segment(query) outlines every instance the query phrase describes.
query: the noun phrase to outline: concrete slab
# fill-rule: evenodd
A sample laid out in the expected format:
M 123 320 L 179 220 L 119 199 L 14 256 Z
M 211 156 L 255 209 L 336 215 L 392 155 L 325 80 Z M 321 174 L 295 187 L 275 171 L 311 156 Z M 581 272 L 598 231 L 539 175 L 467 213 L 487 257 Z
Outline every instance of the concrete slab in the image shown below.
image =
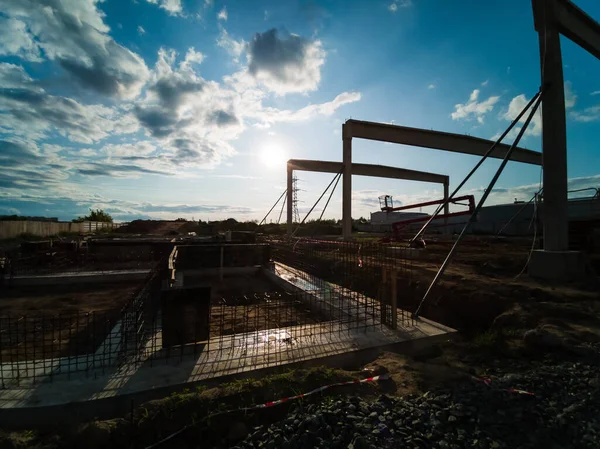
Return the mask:
M 556 251 L 536 250 L 532 253 L 528 268 L 528 272 L 530 276 L 551 281 L 569 281 L 585 277 L 585 262 L 584 253 L 577 251 Z

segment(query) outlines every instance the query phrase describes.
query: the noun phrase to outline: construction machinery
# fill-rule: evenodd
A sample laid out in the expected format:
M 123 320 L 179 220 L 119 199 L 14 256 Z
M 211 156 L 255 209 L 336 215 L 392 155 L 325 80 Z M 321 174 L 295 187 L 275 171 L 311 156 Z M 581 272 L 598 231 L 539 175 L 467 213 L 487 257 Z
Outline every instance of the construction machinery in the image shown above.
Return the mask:
M 393 197 L 389 195 L 384 195 L 379 197 L 380 209 L 384 212 L 394 212 L 442 204 L 447 200 L 444 199 L 424 202 L 413 204 L 394 207 L 393 202 Z M 467 210 L 437 215 L 436 219 L 440 220 L 460 216 L 468 215 L 472 214 L 475 208 L 475 200 L 473 195 L 466 195 L 457 197 L 451 199 L 448 203 L 469 207 Z M 392 235 L 394 240 L 401 240 L 400 233 L 405 226 L 415 223 L 428 221 L 430 217 L 429 215 L 398 221 L 392 224 Z M 466 204 L 460 202 L 467 200 Z

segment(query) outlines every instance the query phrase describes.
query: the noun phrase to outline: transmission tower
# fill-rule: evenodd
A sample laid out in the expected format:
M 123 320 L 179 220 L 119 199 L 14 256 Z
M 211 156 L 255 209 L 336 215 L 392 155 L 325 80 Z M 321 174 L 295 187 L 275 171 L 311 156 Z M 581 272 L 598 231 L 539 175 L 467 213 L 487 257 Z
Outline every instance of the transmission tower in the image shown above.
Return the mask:
M 292 203 L 293 211 L 293 220 L 296 224 L 300 222 L 300 218 L 298 208 L 298 195 L 297 195 L 300 190 L 297 186 L 298 182 L 298 178 L 294 175 L 294 176 L 292 180 L 292 189 L 293 199 Z

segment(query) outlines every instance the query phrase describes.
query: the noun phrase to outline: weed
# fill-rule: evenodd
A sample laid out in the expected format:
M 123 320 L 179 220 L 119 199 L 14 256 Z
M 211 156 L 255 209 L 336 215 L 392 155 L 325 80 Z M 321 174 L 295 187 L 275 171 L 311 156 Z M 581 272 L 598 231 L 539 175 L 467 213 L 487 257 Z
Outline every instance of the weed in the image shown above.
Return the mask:
M 475 336 L 472 341 L 472 345 L 478 348 L 483 349 L 489 349 L 497 346 L 501 339 L 501 334 L 494 330 L 489 330 Z

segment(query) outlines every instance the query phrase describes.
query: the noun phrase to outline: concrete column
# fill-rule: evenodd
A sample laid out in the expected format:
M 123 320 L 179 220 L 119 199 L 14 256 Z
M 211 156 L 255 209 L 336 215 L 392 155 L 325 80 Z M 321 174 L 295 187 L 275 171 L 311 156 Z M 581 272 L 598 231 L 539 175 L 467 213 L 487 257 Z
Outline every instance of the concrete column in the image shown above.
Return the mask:
M 443 185 L 443 191 L 444 189 L 443 198 L 445 200 L 447 200 L 449 196 L 449 181 L 445 181 Z M 444 218 L 444 227 L 443 234 L 449 234 L 448 222 L 448 218 Z M 448 214 L 450 213 L 449 208 L 449 203 L 446 203 L 444 207 L 444 214 Z
M 343 188 L 342 211 L 342 222 L 343 238 L 347 240 L 351 239 L 352 233 L 351 212 L 352 204 L 352 139 L 348 125 L 344 124 L 342 127 L 343 143 L 343 162 L 344 166 L 343 173 Z
M 293 231 L 293 171 L 292 166 L 288 165 L 287 168 L 287 194 L 286 192 L 287 200 L 286 199 L 287 206 L 287 234 L 291 235 Z
M 544 188 L 543 197 L 544 241 L 544 249 L 548 251 L 568 251 L 567 157 L 566 138 L 566 126 L 564 96 L 564 85 L 560 41 L 560 34 L 555 25 L 553 10 L 554 2 L 546 2 L 546 12 L 538 16 L 543 22 L 537 26 L 538 30 L 542 72 L 542 81 L 546 88 L 542 102 L 543 127 L 542 132 L 543 184 Z

